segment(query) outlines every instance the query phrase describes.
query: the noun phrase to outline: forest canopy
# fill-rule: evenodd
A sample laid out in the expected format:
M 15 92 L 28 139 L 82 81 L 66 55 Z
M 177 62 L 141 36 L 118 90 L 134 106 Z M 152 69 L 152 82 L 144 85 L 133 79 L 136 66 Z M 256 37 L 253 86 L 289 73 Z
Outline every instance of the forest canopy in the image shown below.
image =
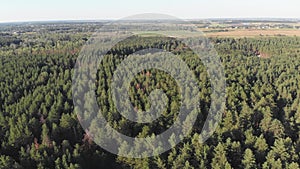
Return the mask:
M 94 143 L 90 131 L 84 130 L 79 123 L 80 119 L 75 112 L 72 96 L 72 77 L 76 60 L 81 49 L 95 29 L 95 23 L 81 23 L 61 24 L 36 24 L 32 26 L 20 25 L 14 27 L 16 33 L 10 32 L 11 26 L 0 26 L 0 104 L 0 168 L 68 168 L 72 169 L 81 168 L 209 168 L 299 168 L 300 162 L 300 131 L 300 38 L 284 36 L 243 38 L 222 38 L 214 37 L 209 39 L 213 44 L 218 53 L 225 68 L 226 85 L 226 110 L 222 115 L 222 121 L 213 135 L 203 144 L 199 143 L 198 138 L 210 105 L 211 84 L 205 67 L 202 62 L 183 50 L 179 43 L 170 38 L 152 37 L 136 37 L 125 43 L 120 43 L 105 57 L 97 74 L 96 91 L 97 100 L 102 109 L 104 115 L 111 125 L 120 132 L 129 136 L 144 137 L 162 132 L 172 124 L 180 105 L 180 100 L 178 88 L 174 79 L 164 72 L 152 69 L 142 71 L 132 80 L 129 94 L 132 105 L 138 110 L 145 110 L 149 108 L 148 94 L 158 88 L 164 90 L 168 98 L 168 104 L 160 119 L 151 124 L 143 125 L 128 121 L 117 112 L 109 92 L 110 80 L 117 65 L 132 52 L 146 48 L 153 47 L 172 52 L 180 56 L 192 70 L 197 79 L 200 90 L 200 111 L 192 132 L 189 137 L 169 151 L 155 157 L 139 159 L 118 157 L 106 151 Z

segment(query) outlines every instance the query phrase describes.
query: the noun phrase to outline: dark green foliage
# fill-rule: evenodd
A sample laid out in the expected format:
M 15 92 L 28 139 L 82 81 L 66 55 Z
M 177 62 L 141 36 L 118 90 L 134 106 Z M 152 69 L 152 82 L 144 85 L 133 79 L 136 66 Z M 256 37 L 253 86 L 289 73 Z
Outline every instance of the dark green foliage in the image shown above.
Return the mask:
M 101 68 L 97 74 L 97 100 L 102 109 L 104 115 L 115 129 L 127 135 L 132 136 L 144 137 L 153 134 L 158 134 L 166 129 L 172 124 L 180 106 L 180 99 L 178 87 L 170 75 L 155 69 L 141 71 L 132 81 L 129 89 L 130 101 L 137 110 L 146 110 L 150 108 L 149 93 L 157 88 L 165 91 L 168 98 L 168 105 L 161 118 L 151 124 L 142 125 L 128 121 L 117 112 L 110 95 L 108 91 L 113 72 L 126 56 L 139 50 L 149 48 L 158 48 L 178 54 L 193 71 L 198 81 L 200 91 L 201 105 L 199 115 L 191 136 L 171 150 L 155 157 L 143 159 L 134 159 L 118 157 L 110 153 L 93 143 L 89 131 L 83 131 L 79 123 L 80 118 L 75 114 L 71 92 L 73 67 L 80 50 L 93 30 L 93 26 L 82 24 L 80 28 L 71 24 L 53 26 L 44 26 L 38 25 L 34 28 L 25 26 L 15 27 L 18 31 L 22 29 L 27 30 L 18 34 L 6 33 L 9 28 L 2 28 L 0 43 L 0 137 L 0 168 L 133 168 L 274 168 L 299 168 L 300 160 L 299 154 L 300 150 L 299 136 L 300 122 L 300 37 L 269 37 L 233 39 L 229 38 L 215 38 L 211 39 L 220 55 L 225 68 L 227 87 L 226 110 L 223 114 L 223 119 L 214 135 L 203 144 L 199 144 L 199 135 L 210 105 L 210 86 L 209 77 L 203 64 L 188 50 L 183 50 L 183 45 L 171 38 L 153 37 L 135 37 L 119 44 L 110 51 L 101 64 Z M 268 58 L 256 57 L 263 52 Z

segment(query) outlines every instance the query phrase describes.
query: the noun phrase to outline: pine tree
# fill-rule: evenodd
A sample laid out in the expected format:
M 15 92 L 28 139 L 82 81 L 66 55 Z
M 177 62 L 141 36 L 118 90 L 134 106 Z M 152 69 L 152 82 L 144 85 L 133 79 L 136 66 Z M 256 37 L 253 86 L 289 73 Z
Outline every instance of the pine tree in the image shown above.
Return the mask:
M 212 160 L 211 167 L 213 168 L 224 169 L 229 167 L 229 168 L 231 167 L 228 161 L 227 160 L 226 155 L 226 151 L 224 146 L 220 143 L 214 148 L 214 156 Z
M 247 148 L 244 153 L 244 156 L 242 162 L 243 168 L 248 169 L 252 169 L 256 168 L 256 164 L 255 160 L 254 155 L 252 152 L 252 150 Z

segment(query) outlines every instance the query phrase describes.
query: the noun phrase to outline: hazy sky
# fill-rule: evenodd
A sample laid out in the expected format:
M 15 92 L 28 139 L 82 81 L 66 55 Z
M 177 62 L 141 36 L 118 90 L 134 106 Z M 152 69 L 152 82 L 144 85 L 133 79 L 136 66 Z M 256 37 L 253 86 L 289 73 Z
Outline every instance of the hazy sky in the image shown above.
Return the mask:
M 183 19 L 210 18 L 235 18 L 239 17 L 246 18 L 255 18 L 259 17 L 268 18 L 300 18 L 300 0 L 219 0 L 104 0 L 50 0 L 3 0 L 0 4 L 0 22 L 21 21 L 51 20 L 88 19 L 118 19 L 135 14 L 146 13 L 159 13 L 171 15 Z

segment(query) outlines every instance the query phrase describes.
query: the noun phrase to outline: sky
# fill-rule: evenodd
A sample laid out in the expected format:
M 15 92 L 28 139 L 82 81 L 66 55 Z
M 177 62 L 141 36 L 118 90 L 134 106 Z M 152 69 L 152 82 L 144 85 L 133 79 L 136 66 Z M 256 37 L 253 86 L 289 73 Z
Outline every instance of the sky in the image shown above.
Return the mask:
M 182 19 L 224 18 L 300 18 L 300 0 L 218 0 L 104 0 L 43 0 L 4 0 L 0 2 L 0 22 L 27 21 L 65 20 L 91 20 L 114 19 L 119 19 L 136 14 L 149 13 L 158 13 L 170 15 Z

